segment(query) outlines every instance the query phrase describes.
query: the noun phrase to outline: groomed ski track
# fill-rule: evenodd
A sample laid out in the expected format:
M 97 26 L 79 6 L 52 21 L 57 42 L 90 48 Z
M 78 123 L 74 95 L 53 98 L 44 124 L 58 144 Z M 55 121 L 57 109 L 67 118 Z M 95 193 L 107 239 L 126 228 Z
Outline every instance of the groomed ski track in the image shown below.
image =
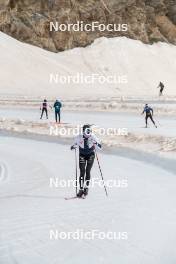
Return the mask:
M 122 264 L 136 263 L 151 264 L 173 263 L 176 259 L 175 249 L 176 235 L 176 216 L 173 209 L 176 201 L 175 189 L 176 179 L 174 173 L 164 170 L 159 166 L 154 166 L 145 160 L 136 160 L 115 155 L 106 155 L 102 153 L 99 155 L 105 179 L 127 180 L 128 188 L 108 188 L 109 198 L 105 196 L 104 189 L 97 186 L 91 189 L 88 197 L 84 200 L 65 201 L 64 197 L 74 195 L 75 191 L 73 187 L 65 188 L 50 188 L 49 179 L 53 177 L 66 180 L 74 178 L 74 153 L 69 150 L 69 146 L 60 145 L 55 143 L 39 142 L 31 140 L 2 136 L 0 147 L 0 184 L 1 188 L 0 201 L 0 210 L 1 214 L 0 223 L 0 264 L 26 264 L 30 263 L 35 264 L 41 263 L 48 264 L 65 263 L 69 264 L 90 263 L 106 263 L 114 264 L 118 262 Z M 104 232 L 110 230 L 116 232 L 128 232 L 128 240 L 50 240 L 50 230 L 57 230 L 67 232 L 74 231 L 78 229 L 88 231 L 97 229 Z M 100 178 L 97 163 L 91 174 L 95 178 Z

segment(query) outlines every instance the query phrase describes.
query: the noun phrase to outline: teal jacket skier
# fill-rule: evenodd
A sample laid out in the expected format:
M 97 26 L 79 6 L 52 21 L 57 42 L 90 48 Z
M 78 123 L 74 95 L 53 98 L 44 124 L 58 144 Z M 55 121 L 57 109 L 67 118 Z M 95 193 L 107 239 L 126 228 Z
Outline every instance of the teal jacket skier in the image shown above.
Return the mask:
M 62 105 L 62 103 L 60 101 L 56 100 L 54 104 L 55 112 L 55 118 L 56 124 L 59 119 L 59 124 L 60 122 L 61 117 L 60 112 Z

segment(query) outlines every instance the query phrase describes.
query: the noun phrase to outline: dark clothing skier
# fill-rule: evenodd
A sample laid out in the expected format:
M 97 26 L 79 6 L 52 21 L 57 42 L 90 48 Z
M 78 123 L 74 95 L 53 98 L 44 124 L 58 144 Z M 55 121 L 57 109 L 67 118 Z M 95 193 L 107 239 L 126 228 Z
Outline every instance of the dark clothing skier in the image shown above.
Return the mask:
M 74 148 L 79 147 L 79 164 L 80 172 L 79 183 L 80 189 L 77 195 L 78 197 L 82 197 L 84 194 L 85 196 L 88 194 L 88 190 L 90 181 L 91 175 L 90 173 L 94 162 L 95 156 L 95 150 L 96 148 L 101 149 L 101 145 L 98 141 L 98 140 L 92 133 L 92 131 L 90 125 L 84 125 L 83 128 L 83 134 L 80 135 L 76 137 L 75 141 L 73 146 L 71 146 L 71 150 L 76 149 Z
M 163 83 L 161 82 L 160 82 L 157 88 L 160 88 L 159 96 L 162 96 L 163 94 L 164 87 L 165 87 Z
M 47 100 L 45 99 L 42 104 L 42 107 L 39 109 L 42 110 L 40 119 L 42 119 L 44 112 L 46 115 L 47 120 L 48 118 L 48 107 Z
M 60 112 L 62 105 L 60 101 L 56 100 L 54 104 L 55 112 L 55 116 L 56 124 L 59 119 L 59 124 L 60 122 L 60 118 L 61 120 L 60 113 Z
M 146 129 L 148 125 L 148 119 L 149 117 L 156 128 L 157 128 L 157 127 L 153 119 L 153 109 L 152 108 L 147 105 L 149 104 L 146 104 L 142 113 L 143 115 L 145 112 L 146 116 L 145 115 Z

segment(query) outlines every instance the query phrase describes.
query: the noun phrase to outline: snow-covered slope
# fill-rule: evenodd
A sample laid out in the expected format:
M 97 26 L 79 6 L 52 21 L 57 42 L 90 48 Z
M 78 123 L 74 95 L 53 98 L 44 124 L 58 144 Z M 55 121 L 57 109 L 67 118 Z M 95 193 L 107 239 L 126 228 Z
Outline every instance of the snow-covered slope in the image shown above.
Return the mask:
M 74 179 L 74 155 L 67 146 L 23 139 L 0 137 L 0 184 L 1 188 L 0 199 L 0 210 L 1 214 L 0 221 L 0 264 L 61 264 L 79 264 L 83 263 L 102 264 L 134 264 L 138 263 L 147 264 L 158 264 L 175 263 L 176 255 L 175 249 L 176 237 L 176 217 L 174 209 L 176 198 L 175 189 L 176 179 L 174 174 L 162 169 L 162 160 L 154 166 L 147 159 L 140 161 L 130 159 L 129 153 L 127 158 L 111 155 L 99 154 L 105 180 L 114 180 L 118 182 L 127 180 L 128 186 L 108 188 L 109 198 L 105 196 L 103 188 L 96 186 L 91 188 L 89 195 L 85 200 L 75 200 L 65 201 L 64 197 L 75 195 L 74 187 L 67 187 L 51 188 L 49 184 L 51 178 L 68 181 Z M 66 233 L 78 230 L 90 231 L 95 230 L 106 233 L 110 231 L 117 233 L 127 232 L 127 239 L 110 240 L 106 239 L 81 239 L 49 240 L 50 229 Z M 92 173 L 92 178 L 100 178 L 96 161 Z
M 118 38 L 108 39 L 104 38 L 98 39 L 90 46 L 85 48 L 78 48 L 68 51 L 56 54 L 22 43 L 0 32 L 0 64 L 1 68 L 0 81 L 0 95 L 7 95 L 46 96 L 60 96 L 63 98 L 84 97 L 93 98 L 101 96 L 101 97 L 125 95 L 132 96 L 144 96 L 149 95 L 154 96 L 158 94 L 157 84 L 160 80 L 164 82 L 166 86 L 166 95 L 171 96 L 176 94 L 175 89 L 175 81 L 176 63 L 174 58 L 176 58 L 176 47 L 172 45 L 161 43 L 150 45 L 146 45 L 138 41 L 132 40 L 125 38 Z M 124 84 L 120 83 L 112 84 L 107 83 L 101 84 L 97 82 L 90 85 L 84 83 L 80 84 L 72 84 L 50 83 L 49 78 L 51 73 L 66 76 L 72 76 L 82 72 L 85 75 L 98 74 L 106 76 L 116 75 L 117 76 L 127 76 L 128 83 Z

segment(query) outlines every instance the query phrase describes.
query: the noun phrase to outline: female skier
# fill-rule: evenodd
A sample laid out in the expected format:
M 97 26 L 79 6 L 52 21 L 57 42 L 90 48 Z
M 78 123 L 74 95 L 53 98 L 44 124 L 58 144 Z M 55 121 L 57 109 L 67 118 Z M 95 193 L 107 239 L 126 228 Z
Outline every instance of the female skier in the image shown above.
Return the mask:
M 79 135 L 75 138 L 74 144 L 75 145 L 71 146 L 71 150 L 75 149 L 75 148 L 79 147 L 79 166 L 80 170 L 79 185 L 80 189 L 78 193 L 77 192 L 77 197 L 82 198 L 80 197 L 88 195 L 88 191 L 90 179 L 91 177 L 90 173 L 94 162 L 95 156 L 95 150 L 97 149 L 101 149 L 101 144 L 99 143 L 97 138 L 93 135 L 92 130 L 90 125 L 87 124 L 83 126 L 83 133 Z

